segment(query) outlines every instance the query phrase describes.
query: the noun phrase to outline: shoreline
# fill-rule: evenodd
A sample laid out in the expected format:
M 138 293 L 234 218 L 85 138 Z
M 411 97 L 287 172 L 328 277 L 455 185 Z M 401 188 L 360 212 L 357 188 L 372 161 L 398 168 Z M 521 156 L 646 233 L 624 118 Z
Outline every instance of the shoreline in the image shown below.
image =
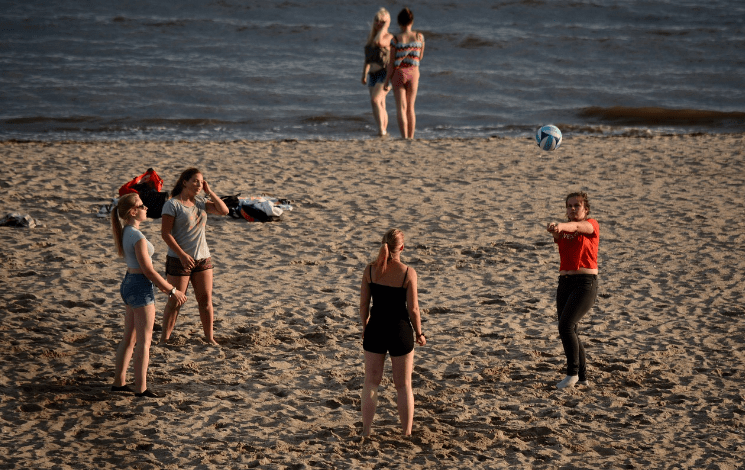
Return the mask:
M 161 143 L 182 144 L 196 143 L 213 144 L 221 144 L 235 143 L 250 144 L 290 142 L 379 142 L 404 141 L 399 137 L 394 137 L 390 132 L 385 138 L 371 134 L 367 137 L 333 138 L 324 138 L 314 137 L 302 138 L 292 137 L 272 139 L 156 139 L 150 138 L 134 139 L 81 139 L 77 138 L 67 139 L 18 139 L 14 138 L 0 139 L 0 144 L 104 144 L 108 143 L 129 144 Z M 562 131 L 564 139 L 579 138 L 639 138 L 646 139 L 670 137 L 723 136 L 739 136 L 745 134 L 745 130 L 738 131 L 726 130 L 717 131 L 685 130 L 674 132 L 668 130 L 658 131 L 648 128 L 623 128 L 617 132 L 608 132 L 603 129 L 611 126 L 607 124 L 598 124 L 594 125 L 558 125 Z M 523 136 L 510 134 L 506 135 L 499 135 L 463 137 L 445 137 L 417 138 L 412 140 L 425 142 L 440 141 L 471 141 L 509 139 L 532 139 L 533 133 L 527 133 Z M 596 127 L 600 130 L 590 130 Z
M 406 460 L 413 470 L 489 465 L 497 468 L 578 466 L 662 468 L 674 462 L 686 467 L 738 468 L 745 426 L 742 386 L 745 381 L 745 294 L 742 289 L 745 267 L 745 133 L 636 138 L 568 136 L 556 152 L 543 152 L 528 137 L 418 140 L 179 142 L 3 142 L 0 213 L 29 213 L 43 225 L 33 229 L 0 227 L 0 298 L 6 309 L 0 340 L 8 346 L 0 352 L 0 417 L 8 468 L 198 467 L 337 468 L 395 467 Z M 149 383 L 166 397 L 152 401 L 110 393 L 115 348 L 121 334 L 123 305 L 117 293 L 124 263 L 115 257 L 108 221 L 95 215 L 123 183 L 153 166 L 169 190 L 180 170 L 197 165 L 218 194 L 269 194 L 294 201 L 281 221 L 263 224 L 209 216 L 207 238 L 215 265 L 215 334 L 221 348 L 205 345 L 192 294 L 179 319 L 171 344 L 152 347 Z M 416 348 L 413 379 L 416 408 L 412 438 L 401 439 L 388 360 L 372 437 L 361 438 L 360 397 L 363 371 L 358 322 L 359 281 L 384 231 L 395 225 L 405 231 L 407 247 L 401 259 L 418 271 L 423 326 L 429 345 Z M 600 288 L 597 303 L 581 326 L 592 386 L 555 390 L 565 364 L 553 312 L 559 258 L 544 224 L 563 216 L 563 196 L 577 188 L 590 192 L 594 217 L 600 224 Z M 141 227 L 156 249 L 152 264 L 162 273 L 166 247 L 159 234 L 160 220 L 148 220 Z M 156 339 L 165 298 L 156 292 Z

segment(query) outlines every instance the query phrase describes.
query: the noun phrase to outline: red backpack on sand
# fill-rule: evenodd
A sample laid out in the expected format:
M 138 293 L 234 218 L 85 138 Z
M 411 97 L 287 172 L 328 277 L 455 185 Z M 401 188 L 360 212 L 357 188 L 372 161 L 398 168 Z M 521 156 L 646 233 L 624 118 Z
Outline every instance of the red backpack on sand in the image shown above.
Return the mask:
M 141 193 L 147 190 L 153 190 L 157 192 L 161 191 L 163 185 L 163 181 L 153 168 L 149 168 L 145 173 L 135 178 L 121 186 L 119 190 L 119 195 L 122 196 L 128 193 Z
M 169 198 L 168 192 L 162 192 L 163 181 L 153 168 L 149 168 L 145 173 L 137 177 L 120 187 L 118 195 L 122 196 L 128 193 L 138 193 L 143 203 L 147 208 L 147 217 L 153 219 L 162 217 L 162 207 Z

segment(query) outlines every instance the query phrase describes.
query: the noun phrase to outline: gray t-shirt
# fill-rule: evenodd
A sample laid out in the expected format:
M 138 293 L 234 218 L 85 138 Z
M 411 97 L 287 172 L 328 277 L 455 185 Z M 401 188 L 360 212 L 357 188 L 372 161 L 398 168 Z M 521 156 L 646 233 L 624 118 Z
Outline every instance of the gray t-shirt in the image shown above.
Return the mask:
M 142 239 L 146 239 L 147 248 L 149 257 L 152 258 L 154 251 L 154 247 L 139 230 L 130 225 L 126 225 L 123 229 L 122 236 L 122 242 L 126 263 L 128 268 L 140 268 L 140 266 L 135 253 L 135 246 L 138 241 Z
M 207 215 L 205 201 L 203 198 L 195 198 L 195 206 L 189 207 L 185 206 L 178 198 L 175 197 L 168 200 L 164 205 L 162 210 L 162 214 L 174 217 L 173 225 L 171 230 L 171 234 L 183 251 L 196 260 L 204 259 L 210 257 L 210 253 L 207 245 L 205 233 L 206 229 Z M 168 256 L 175 257 L 179 256 L 169 246 Z

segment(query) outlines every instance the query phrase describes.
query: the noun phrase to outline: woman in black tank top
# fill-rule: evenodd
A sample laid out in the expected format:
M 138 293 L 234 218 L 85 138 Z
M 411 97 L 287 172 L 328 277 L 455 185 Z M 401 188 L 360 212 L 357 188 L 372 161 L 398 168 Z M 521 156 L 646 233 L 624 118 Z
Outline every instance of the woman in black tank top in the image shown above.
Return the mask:
M 392 229 L 385 234 L 376 262 L 365 268 L 361 285 L 360 312 L 365 360 L 365 379 L 362 395 L 363 435 L 369 436 L 377 404 L 378 388 L 382 379 L 386 354 L 390 354 L 394 381 L 397 392 L 397 406 L 404 435 L 411 435 L 414 410 L 414 399 L 411 382 L 415 342 L 421 346 L 426 345 L 426 338 L 422 332 L 417 290 L 417 276 L 416 271 L 401 262 L 400 255 L 404 248 L 404 235 L 399 229 Z

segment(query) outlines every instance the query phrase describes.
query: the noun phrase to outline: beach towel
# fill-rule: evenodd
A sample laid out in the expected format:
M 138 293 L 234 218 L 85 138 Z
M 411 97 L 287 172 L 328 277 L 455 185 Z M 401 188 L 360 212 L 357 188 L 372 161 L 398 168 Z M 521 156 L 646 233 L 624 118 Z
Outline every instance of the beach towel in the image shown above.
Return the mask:
M 285 199 L 271 198 L 263 196 L 259 196 L 244 198 L 239 198 L 239 194 L 232 196 L 225 196 L 221 197 L 228 207 L 230 216 L 237 219 L 243 219 L 252 222 L 264 222 L 279 221 L 283 213 L 288 210 L 292 210 L 291 201 Z

